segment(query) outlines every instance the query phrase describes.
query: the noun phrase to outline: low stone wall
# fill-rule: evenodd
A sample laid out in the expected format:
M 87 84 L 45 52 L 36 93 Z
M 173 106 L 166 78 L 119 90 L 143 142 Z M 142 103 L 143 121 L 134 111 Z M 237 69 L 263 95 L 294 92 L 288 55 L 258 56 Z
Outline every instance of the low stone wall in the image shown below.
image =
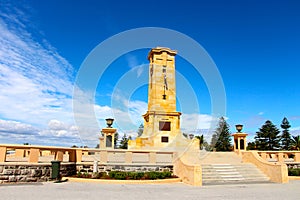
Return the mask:
M 197 151 L 193 152 L 186 152 L 184 153 L 174 161 L 174 174 L 181 178 L 184 183 L 195 186 L 202 186 L 202 169 L 200 164 L 196 163 L 193 162 L 197 160 L 197 156 L 194 155 L 199 155 L 199 152 Z
M 3 163 L 5 164 L 0 164 L 0 183 L 24 182 L 42 182 L 47 181 L 51 179 L 52 170 L 52 166 L 51 163 L 45 163 L 29 164 L 15 163 L 17 164 L 11 163 Z M 62 163 L 60 169 L 62 176 L 64 176 L 76 174 L 76 165 L 71 163 Z

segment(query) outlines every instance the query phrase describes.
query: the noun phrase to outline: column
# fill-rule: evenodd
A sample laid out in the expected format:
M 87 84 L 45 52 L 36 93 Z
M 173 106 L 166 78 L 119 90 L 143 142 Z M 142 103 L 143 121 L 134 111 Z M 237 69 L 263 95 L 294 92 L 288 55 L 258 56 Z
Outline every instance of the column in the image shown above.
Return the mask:
M 108 155 L 107 151 L 100 151 L 100 162 L 103 163 L 107 163 Z
M 6 156 L 7 148 L 5 147 L 0 147 L 0 162 L 5 162 L 6 160 Z
M 63 157 L 64 153 L 63 151 L 58 151 L 60 150 L 56 151 L 55 156 L 55 160 L 62 161 L 63 161 Z
M 35 148 L 31 148 L 30 150 L 29 159 L 28 157 L 28 162 L 33 163 L 38 163 L 40 150 Z
M 151 164 L 155 164 L 156 162 L 156 152 L 149 152 L 149 163 Z
M 128 151 L 126 151 L 125 154 L 125 163 L 132 163 L 132 161 L 133 153 Z

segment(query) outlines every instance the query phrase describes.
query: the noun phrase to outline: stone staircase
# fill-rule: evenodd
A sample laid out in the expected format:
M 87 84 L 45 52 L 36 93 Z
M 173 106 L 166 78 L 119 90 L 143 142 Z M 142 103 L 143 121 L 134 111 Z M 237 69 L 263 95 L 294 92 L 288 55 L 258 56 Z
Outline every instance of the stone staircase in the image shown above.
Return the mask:
M 254 165 L 250 163 L 242 163 L 241 158 L 232 152 L 210 152 L 201 160 L 202 170 L 202 177 L 203 185 L 207 185 L 230 184 L 241 184 L 241 183 L 245 184 L 254 183 L 269 183 L 271 179 L 264 174 Z

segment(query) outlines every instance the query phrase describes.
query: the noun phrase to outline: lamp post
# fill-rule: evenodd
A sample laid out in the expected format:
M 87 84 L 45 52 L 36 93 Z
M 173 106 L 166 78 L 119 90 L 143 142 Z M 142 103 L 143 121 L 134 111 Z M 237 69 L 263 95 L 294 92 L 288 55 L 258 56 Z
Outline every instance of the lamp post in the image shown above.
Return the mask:
M 106 120 L 107 128 L 112 128 L 112 126 L 114 119 L 112 118 L 106 118 L 108 119 L 104 119 Z

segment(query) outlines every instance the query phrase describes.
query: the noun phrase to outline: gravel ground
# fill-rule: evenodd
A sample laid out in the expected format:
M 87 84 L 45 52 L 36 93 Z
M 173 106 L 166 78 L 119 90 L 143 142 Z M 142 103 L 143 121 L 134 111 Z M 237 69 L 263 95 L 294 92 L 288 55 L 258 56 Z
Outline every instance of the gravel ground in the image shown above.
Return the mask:
M 291 181 L 287 184 L 272 184 L 274 183 L 262 184 L 234 185 L 225 185 L 211 186 L 195 187 L 183 184 L 184 183 L 166 184 L 143 184 L 137 185 L 115 184 L 83 183 L 68 182 L 60 183 L 47 182 L 47 183 L 18 184 L 0 185 L 0 200 L 33 200 L 37 199 L 42 200 L 81 200 L 88 199 L 86 200 L 116 199 L 120 200 L 124 199 L 129 200 L 137 199 L 141 200 L 144 199 L 159 200 L 166 199 L 179 200 L 187 199 L 192 200 L 205 199 L 209 198 L 214 200 L 223 199 L 246 199 L 281 200 L 286 199 L 291 200 L 296 199 L 300 199 L 300 181 Z

